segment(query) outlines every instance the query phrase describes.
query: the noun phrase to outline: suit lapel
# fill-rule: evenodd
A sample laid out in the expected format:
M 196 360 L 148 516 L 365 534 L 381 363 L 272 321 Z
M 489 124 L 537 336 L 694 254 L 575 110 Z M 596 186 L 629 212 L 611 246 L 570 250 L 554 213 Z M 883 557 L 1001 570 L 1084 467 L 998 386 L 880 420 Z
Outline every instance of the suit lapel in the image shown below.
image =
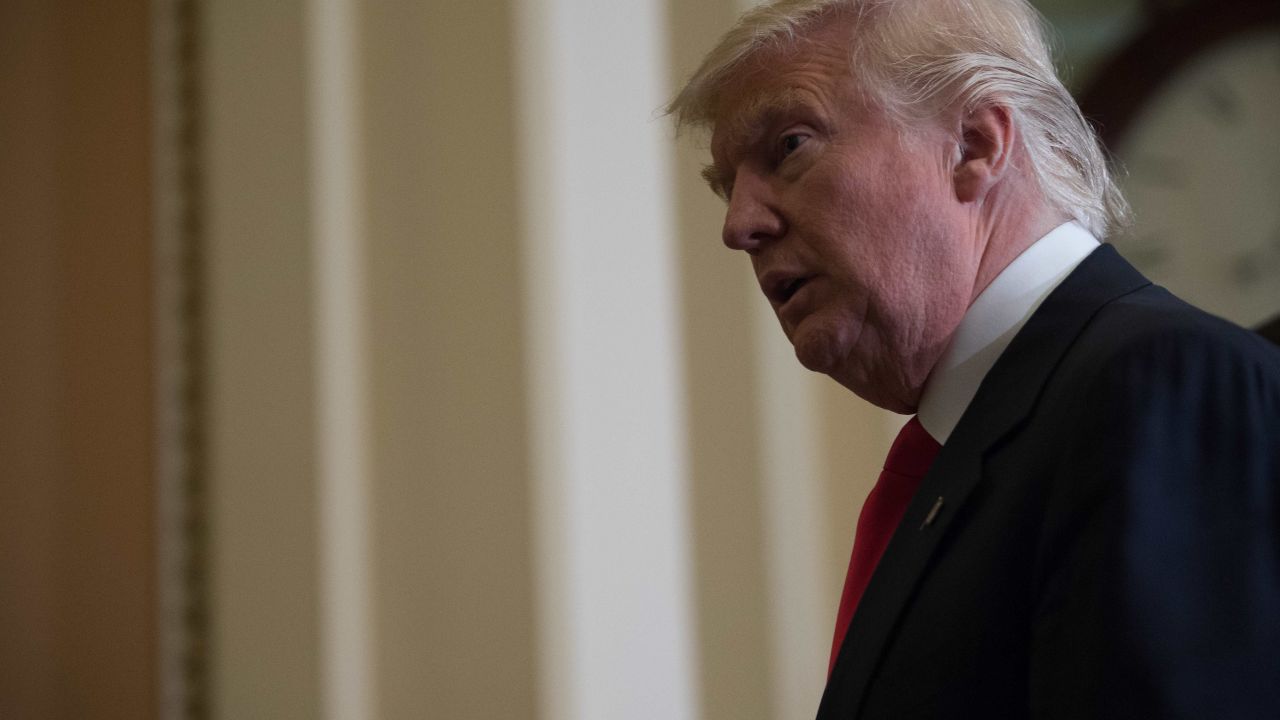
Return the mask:
M 1016 427 L 1031 410 L 1053 368 L 1096 312 L 1105 304 L 1150 283 L 1105 244 L 1083 261 L 1042 303 L 990 371 L 917 492 L 874 573 L 858 606 L 824 694 L 818 716 L 819 720 L 855 717 L 865 698 L 869 684 L 904 608 L 924 575 L 928 562 L 962 506 L 980 480 L 983 459 L 988 449 Z

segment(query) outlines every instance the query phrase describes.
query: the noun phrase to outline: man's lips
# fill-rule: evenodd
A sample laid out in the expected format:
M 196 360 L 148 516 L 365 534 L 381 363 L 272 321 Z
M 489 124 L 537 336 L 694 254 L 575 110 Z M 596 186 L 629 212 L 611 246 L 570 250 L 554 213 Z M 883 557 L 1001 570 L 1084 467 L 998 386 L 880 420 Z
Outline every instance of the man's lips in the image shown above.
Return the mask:
M 813 276 L 794 272 L 784 271 L 771 271 L 760 277 L 760 285 L 767 298 L 775 308 L 782 308 Z

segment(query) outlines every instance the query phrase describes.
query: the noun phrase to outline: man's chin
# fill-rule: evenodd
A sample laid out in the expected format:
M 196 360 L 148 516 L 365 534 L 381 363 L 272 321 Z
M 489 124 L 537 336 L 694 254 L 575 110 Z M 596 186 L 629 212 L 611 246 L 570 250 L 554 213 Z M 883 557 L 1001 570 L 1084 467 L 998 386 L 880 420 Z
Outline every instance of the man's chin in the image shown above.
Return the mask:
M 872 382 L 866 368 L 852 365 L 845 345 L 826 334 L 811 332 L 797 335 L 792 341 L 796 357 L 803 367 L 811 371 L 827 375 L 865 401 L 889 411 L 901 414 L 910 414 L 916 411 L 919 396 L 906 397 L 899 386 L 885 382 L 886 378 L 878 376 L 878 382 Z
M 798 361 L 807 369 L 814 372 L 835 376 L 838 372 L 840 353 L 837 352 L 838 344 L 817 333 L 803 333 L 792 339 L 793 347 Z

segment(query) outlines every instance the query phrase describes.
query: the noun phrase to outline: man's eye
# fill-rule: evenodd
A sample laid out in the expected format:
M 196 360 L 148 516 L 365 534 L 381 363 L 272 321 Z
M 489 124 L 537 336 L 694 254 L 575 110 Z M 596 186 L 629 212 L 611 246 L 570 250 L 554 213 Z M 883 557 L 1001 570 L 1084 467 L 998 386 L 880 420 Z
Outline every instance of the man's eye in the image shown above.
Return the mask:
M 799 133 L 792 133 L 784 136 L 781 141 L 781 153 L 784 158 L 792 153 L 800 147 L 808 138 L 806 135 Z

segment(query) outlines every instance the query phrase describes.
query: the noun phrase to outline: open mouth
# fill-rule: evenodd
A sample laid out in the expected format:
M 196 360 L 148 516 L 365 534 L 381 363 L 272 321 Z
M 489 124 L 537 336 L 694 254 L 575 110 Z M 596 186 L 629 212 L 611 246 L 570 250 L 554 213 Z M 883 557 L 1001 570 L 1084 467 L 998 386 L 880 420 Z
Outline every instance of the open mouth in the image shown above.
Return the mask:
M 781 283 L 777 286 L 772 294 L 774 300 L 779 306 L 784 305 L 811 279 L 807 277 L 796 277 Z

